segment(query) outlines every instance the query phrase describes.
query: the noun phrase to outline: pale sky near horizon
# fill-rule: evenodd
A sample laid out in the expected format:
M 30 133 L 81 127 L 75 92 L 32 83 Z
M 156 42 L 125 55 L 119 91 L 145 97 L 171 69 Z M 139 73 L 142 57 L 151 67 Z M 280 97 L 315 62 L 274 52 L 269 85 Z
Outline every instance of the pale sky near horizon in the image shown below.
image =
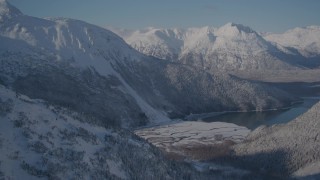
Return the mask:
M 295 27 L 303 27 L 311 25 L 316 25 L 320 26 L 320 0 L 7 0 L 19 9 L 25 14 L 38 17 L 67 17 L 81 20 L 104 27 L 110 26 L 119 28 L 138 29 L 149 27 L 170 28 L 175 27 L 180 28 L 210 26 L 219 27 L 229 22 L 239 23 L 250 27 L 259 32 L 272 32 L 279 33 Z

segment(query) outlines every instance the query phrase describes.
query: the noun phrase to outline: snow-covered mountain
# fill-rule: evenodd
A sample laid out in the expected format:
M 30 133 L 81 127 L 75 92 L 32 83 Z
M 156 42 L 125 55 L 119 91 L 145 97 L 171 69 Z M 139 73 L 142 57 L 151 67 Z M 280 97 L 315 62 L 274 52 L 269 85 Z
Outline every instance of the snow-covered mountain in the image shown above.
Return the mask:
M 159 29 L 150 27 L 146 29 L 136 31 L 132 30 L 119 29 L 111 28 L 111 30 L 119 35 L 125 39 L 127 43 L 133 46 L 134 48 L 143 53 L 149 55 L 162 59 L 168 59 L 170 60 L 177 59 L 181 51 L 181 47 L 183 46 L 183 40 L 185 31 L 178 29 Z
M 38 18 L 25 15 L 5 0 L 0 0 L 0 179 L 187 179 L 219 178 L 219 173 L 199 174 L 189 167 L 165 160 L 159 151 L 152 146 L 136 136 L 126 128 L 138 127 L 151 123 L 157 123 L 170 120 L 170 117 L 182 117 L 191 113 L 197 113 L 228 110 L 262 110 L 268 108 L 279 108 L 289 104 L 295 99 L 282 91 L 258 83 L 254 83 L 222 73 L 204 71 L 202 67 L 185 65 L 146 56 L 131 47 L 117 35 L 105 29 L 81 21 L 63 18 Z M 244 27 L 239 26 L 241 30 L 254 37 L 256 33 Z M 234 39 L 233 30 L 230 30 L 228 38 Z
M 81 107 L 80 109 L 90 110 L 89 104 L 94 104 L 101 98 L 101 94 L 104 94 L 103 102 L 99 102 L 101 113 L 113 117 L 114 112 L 121 111 L 129 112 L 121 118 L 124 119 L 134 117 L 138 118 L 140 114 L 145 113 L 146 116 L 154 121 L 167 120 L 165 115 L 155 110 L 136 93 L 114 69 L 117 63 L 121 63 L 126 64 L 135 61 L 140 61 L 144 56 L 127 45 L 120 37 L 109 31 L 81 21 L 62 18 L 43 19 L 32 17 L 25 15 L 5 1 L 1 1 L 1 10 L 4 21 L 0 25 L 1 44 L 0 49 L 5 55 L 1 59 L 5 64 L 1 67 L 4 72 L 4 79 L 8 79 L 12 83 L 17 77 L 21 77 L 27 78 L 30 73 L 37 74 L 45 74 L 54 79 L 43 79 L 44 83 L 38 83 L 37 86 L 49 86 L 44 82 L 56 80 L 58 84 L 51 83 L 50 87 L 41 87 L 44 88 L 58 88 L 53 85 L 60 86 L 60 94 L 68 95 L 71 102 L 61 102 L 67 99 L 56 97 L 59 95 L 54 95 L 53 100 L 57 103 L 79 106 L 74 100 L 74 96 L 83 96 L 83 89 L 78 87 L 80 82 L 69 82 L 76 80 L 84 81 L 77 76 L 83 75 L 83 70 L 87 70 L 89 76 L 85 83 L 89 86 L 86 93 L 92 92 L 97 97 L 91 96 L 88 100 L 87 107 Z M 19 86 L 26 92 L 30 89 L 29 95 L 37 96 L 39 98 L 50 98 L 50 95 L 38 93 L 32 94 L 38 87 L 32 87 L 28 88 Z M 111 99 L 120 104 L 116 109 L 112 104 L 102 104 Z M 95 78 L 99 73 L 100 81 L 104 81 L 104 85 Z M 94 92 L 96 88 L 103 92 Z M 8 78 L 9 71 L 14 71 Z M 21 86 L 31 86 L 25 83 Z M 123 110 L 121 104 L 126 104 Z M 17 61 L 14 65 L 12 61 Z M 44 67 L 41 71 L 40 66 Z M 20 69 L 16 67 L 25 67 Z M 128 103 L 122 103 L 123 100 Z M 51 91 L 51 95 L 55 93 Z
M 256 32 L 250 28 L 239 24 L 229 23 L 219 28 L 208 27 L 181 29 L 161 29 L 151 28 L 135 31 L 129 31 L 113 29 L 114 31 L 124 38 L 128 44 L 142 53 L 162 59 L 166 59 L 204 68 L 209 69 L 239 70 L 248 69 L 290 69 L 294 68 L 291 61 L 288 59 L 283 58 L 286 54 L 276 46 L 266 40 Z
M 300 53 L 304 56 L 309 58 L 314 57 L 319 57 L 320 55 L 320 27 L 318 26 L 307 26 L 309 27 L 300 28 L 300 27 L 289 30 L 282 34 L 267 34 L 267 35 L 263 37 L 268 41 L 273 42 L 285 47 L 297 50 Z
M 261 110 L 267 108 L 276 108 L 288 104 L 292 99 L 284 93 L 259 84 L 255 84 L 223 74 L 210 74 L 196 67 L 192 67 L 160 60 L 145 56 L 129 46 L 119 37 L 110 31 L 81 21 L 63 18 L 50 18 L 44 19 L 32 17 L 25 15 L 5 1 L 1 0 L 0 4 L 2 21 L 0 25 L 0 82 L 13 89 L 18 93 L 25 94 L 32 98 L 38 98 L 85 114 L 90 117 L 91 121 L 105 126 L 114 125 L 125 127 L 139 126 L 150 122 L 156 123 L 169 120 L 168 116 L 173 117 L 182 117 L 186 114 L 226 110 Z

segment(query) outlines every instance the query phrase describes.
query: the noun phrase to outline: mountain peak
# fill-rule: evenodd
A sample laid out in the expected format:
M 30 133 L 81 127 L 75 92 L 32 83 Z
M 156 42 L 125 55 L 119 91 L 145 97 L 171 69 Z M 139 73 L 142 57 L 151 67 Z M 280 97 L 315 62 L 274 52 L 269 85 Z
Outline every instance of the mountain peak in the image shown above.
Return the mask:
M 237 38 L 245 36 L 248 36 L 250 34 L 257 34 L 256 32 L 249 27 L 240 24 L 232 23 L 228 23 L 223 26 L 217 29 L 216 34 L 216 35 L 220 36 L 233 38 Z
M 228 23 L 223 26 L 219 28 L 221 29 L 225 29 L 223 30 L 230 29 L 235 29 L 239 31 L 239 32 L 252 33 L 254 32 L 250 27 L 242 25 L 243 24 L 238 24 L 231 22 Z
M 22 15 L 21 11 L 15 7 L 10 4 L 7 0 L 0 0 L 0 22 L 7 21 L 5 20 L 10 19 L 16 17 L 20 15 Z

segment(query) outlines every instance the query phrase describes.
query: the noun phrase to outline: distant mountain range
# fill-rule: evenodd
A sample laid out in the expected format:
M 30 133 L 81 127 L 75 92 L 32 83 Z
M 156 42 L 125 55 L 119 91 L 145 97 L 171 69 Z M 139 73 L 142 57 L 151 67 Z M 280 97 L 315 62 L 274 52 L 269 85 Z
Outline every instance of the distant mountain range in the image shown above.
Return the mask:
M 232 23 L 229 23 L 219 28 L 210 27 L 179 29 L 165 29 L 149 28 L 141 30 L 131 30 L 111 29 L 116 33 L 122 37 L 126 42 L 139 51 L 145 54 L 159 58 L 199 67 L 209 70 L 258 70 L 267 70 L 306 68 L 314 68 L 319 66 L 320 48 L 319 41 L 320 43 L 320 27 L 314 26 L 290 30 L 283 34 L 273 34 L 267 33 L 263 35 L 244 25 Z

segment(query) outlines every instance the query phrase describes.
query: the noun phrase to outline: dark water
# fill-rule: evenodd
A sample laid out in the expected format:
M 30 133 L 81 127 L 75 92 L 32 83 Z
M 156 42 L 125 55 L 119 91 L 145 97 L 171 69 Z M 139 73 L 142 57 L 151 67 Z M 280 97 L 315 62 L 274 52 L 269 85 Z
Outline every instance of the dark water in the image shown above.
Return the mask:
M 261 112 L 242 112 L 228 113 L 203 119 L 203 121 L 208 122 L 227 122 L 236 124 L 242 126 L 244 126 L 250 129 L 254 129 L 259 126 L 262 125 L 269 125 L 289 122 L 305 112 L 309 109 L 316 103 L 319 101 L 320 97 L 313 97 L 315 98 L 309 97 L 311 98 L 304 98 L 304 102 L 296 105 L 290 109 L 284 110 L 269 111 Z

